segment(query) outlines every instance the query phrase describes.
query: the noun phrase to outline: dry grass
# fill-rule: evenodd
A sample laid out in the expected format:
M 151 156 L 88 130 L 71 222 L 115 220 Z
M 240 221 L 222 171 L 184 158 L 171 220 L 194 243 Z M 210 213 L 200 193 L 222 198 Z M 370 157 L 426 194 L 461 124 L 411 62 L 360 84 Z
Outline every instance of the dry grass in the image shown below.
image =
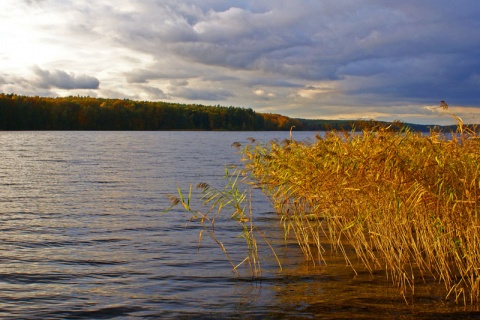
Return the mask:
M 314 261 L 324 261 L 323 253 L 326 245 L 320 240 L 326 236 L 334 249 L 344 252 L 344 244 L 352 244 L 358 257 L 369 270 L 385 269 L 388 277 L 401 288 L 404 295 L 413 294 L 416 281 L 433 281 L 445 284 L 445 298 L 454 298 L 457 302 L 476 304 L 480 303 L 480 140 L 474 131 L 465 129 L 459 118 L 459 123 L 458 132 L 449 137 L 433 131 L 428 136 L 406 130 L 394 132 L 389 128 L 375 127 L 364 130 L 361 134 L 329 132 L 324 137 L 318 136 L 314 142 L 298 142 L 292 139 L 281 142 L 273 141 L 268 145 L 251 144 L 241 149 L 245 159 L 245 169 L 271 199 L 283 222 L 286 232 L 293 232 L 307 259 Z

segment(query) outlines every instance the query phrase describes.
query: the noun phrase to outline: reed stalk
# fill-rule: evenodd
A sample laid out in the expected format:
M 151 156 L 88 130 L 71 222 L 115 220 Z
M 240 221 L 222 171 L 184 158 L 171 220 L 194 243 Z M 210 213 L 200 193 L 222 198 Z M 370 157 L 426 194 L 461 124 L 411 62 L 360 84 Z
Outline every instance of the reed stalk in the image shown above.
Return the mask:
M 199 183 L 196 187 L 200 192 L 200 199 L 195 199 L 192 184 L 187 195 L 177 186 L 177 195 L 170 195 L 168 196 L 172 204 L 170 208 L 166 209 L 164 213 L 168 212 L 174 209 L 177 205 L 181 205 L 190 216 L 187 223 L 198 223 L 201 229 L 198 235 L 198 245 L 199 251 L 204 234 L 206 234 L 216 243 L 225 255 L 232 267 L 232 271 L 239 276 L 238 268 L 243 264 L 247 264 L 253 277 L 257 278 L 261 277 L 262 273 L 261 263 L 259 257 L 257 235 L 265 242 L 272 252 L 281 270 L 281 263 L 268 239 L 255 223 L 251 203 L 251 190 L 243 183 L 242 170 L 236 170 L 232 173 L 226 167 L 224 176 L 226 183 L 223 189 L 218 189 L 213 187 L 206 183 Z M 246 257 L 239 262 L 234 260 L 231 256 L 221 240 L 218 236 L 218 231 L 222 229 L 224 221 L 234 221 L 238 229 L 240 237 L 245 240 L 247 251 Z M 201 210 L 194 209 L 194 200 L 201 202 Z M 228 219 L 222 219 L 222 215 L 226 215 L 225 211 L 229 212 Z

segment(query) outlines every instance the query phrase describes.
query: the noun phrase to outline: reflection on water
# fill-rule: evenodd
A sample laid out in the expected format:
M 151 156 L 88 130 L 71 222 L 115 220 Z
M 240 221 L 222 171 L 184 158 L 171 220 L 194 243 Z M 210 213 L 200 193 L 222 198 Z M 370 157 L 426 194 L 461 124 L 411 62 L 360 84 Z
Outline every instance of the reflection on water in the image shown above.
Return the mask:
M 273 240 L 286 268 L 281 274 L 267 248 L 262 247 L 264 276 L 261 281 L 251 279 L 245 269 L 241 278 L 234 278 L 227 260 L 214 244 L 205 239 L 201 249 L 197 253 L 198 229 L 193 225 L 185 226 L 186 216 L 176 212 L 161 216 L 161 211 L 168 206 L 166 195 L 175 191 L 177 184 L 184 189 L 191 183 L 206 182 L 220 186 L 225 165 L 240 161 L 230 146 L 233 141 L 244 141 L 251 136 L 260 139 L 287 138 L 289 133 L 187 132 L 1 132 L 0 137 L 0 317 L 7 319 L 30 318 L 187 318 L 193 316 L 211 318 L 395 318 L 412 319 L 436 317 L 467 318 L 480 315 L 472 310 L 441 302 L 436 294 L 419 290 L 413 305 L 406 305 L 395 287 L 390 286 L 382 274 L 360 273 L 356 278 L 340 257 L 332 256 L 328 266 L 313 267 L 304 261 L 300 251 L 291 239 L 285 244 L 276 216 L 261 194 L 253 195 L 254 207 L 259 223 Z M 234 230 L 226 226 L 223 239 L 233 257 L 240 262 L 244 257 L 242 241 Z M 297 133 L 297 138 L 314 136 L 314 133 Z

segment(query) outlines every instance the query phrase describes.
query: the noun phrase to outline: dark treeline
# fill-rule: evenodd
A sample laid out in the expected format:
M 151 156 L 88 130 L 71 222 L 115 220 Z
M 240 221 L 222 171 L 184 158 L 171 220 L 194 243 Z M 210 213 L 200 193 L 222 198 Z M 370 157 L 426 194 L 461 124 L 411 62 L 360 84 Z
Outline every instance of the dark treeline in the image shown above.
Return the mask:
M 161 102 L 155 102 L 97 98 L 72 96 L 68 97 L 49 98 L 43 97 L 31 97 L 12 94 L 0 94 L 0 130 L 289 130 L 293 125 L 299 130 L 303 130 L 303 124 L 298 120 L 292 119 L 281 115 L 257 113 L 249 108 L 210 106 Z
M 410 124 L 410 123 L 349 120 L 326 120 L 294 119 L 279 114 L 259 113 L 249 108 L 214 106 L 208 106 L 196 104 L 186 104 L 97 98 L 75 96 L 51 98 L 37 96 L 33 97 L 11 94 L 0 94 L 0 130 L 222 130 L 255 131 L 288 130 L 295 125 L 295 130 L 324 131 L 334 130 L 341 131 L 361 130 L 373 126 L 389 126 L 394 130 L 399 130 L 405 127 L 418 131 L 428 132 L 433 126 Z M 455 131 L 455 126 L 436 127 L 443 131 Z

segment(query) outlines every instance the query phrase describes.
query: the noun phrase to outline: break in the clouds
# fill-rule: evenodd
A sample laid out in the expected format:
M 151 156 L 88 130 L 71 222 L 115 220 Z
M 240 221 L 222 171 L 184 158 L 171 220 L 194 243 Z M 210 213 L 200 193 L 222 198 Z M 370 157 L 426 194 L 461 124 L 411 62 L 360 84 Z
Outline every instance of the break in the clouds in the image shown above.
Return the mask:
M 443 99 L 463 118 L 477 120 L 474 114 L 480 115 L 480 5 L 476 0 L 449 1 L 445 0 L 403 1 L 353 0 L 252 0 L 248 1 L 140 0 L 99 0 L 94 3 L 86 0 L 4 0 L 0 5 L 0 91 L 24 94 L 63 95 L 82 93 L 108 97 L 216 104 L 250 107 L 261 112 L 275 112 L 295 117 L 318 118 L 373 118 L 381 120 L 400 120 L 421 123 L 441 123 L 450 121 L 448 117 L 440 117 L 435 106 Z

